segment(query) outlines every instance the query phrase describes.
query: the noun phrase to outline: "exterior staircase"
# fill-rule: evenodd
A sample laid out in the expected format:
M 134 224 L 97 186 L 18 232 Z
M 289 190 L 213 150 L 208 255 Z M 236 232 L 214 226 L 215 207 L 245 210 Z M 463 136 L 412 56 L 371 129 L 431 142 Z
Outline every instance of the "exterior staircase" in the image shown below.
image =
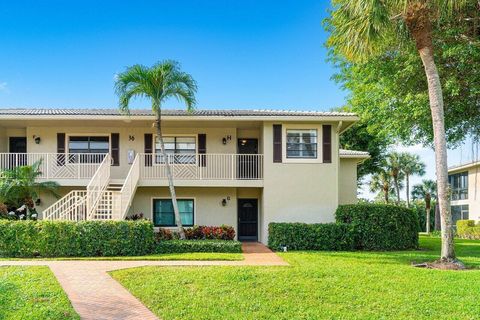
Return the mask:
M 110 182 L 110 169 L 111 157 L 107 154 L 98 168 L 85 190 L 73 190 L 43 211 L 43 219 L 48 220 L 66 220 L 70 221 L 93 220 L 123 220 L 127 214 L 136 191 L 140 175 L 139 156 L 137 155 L 123 184 Z

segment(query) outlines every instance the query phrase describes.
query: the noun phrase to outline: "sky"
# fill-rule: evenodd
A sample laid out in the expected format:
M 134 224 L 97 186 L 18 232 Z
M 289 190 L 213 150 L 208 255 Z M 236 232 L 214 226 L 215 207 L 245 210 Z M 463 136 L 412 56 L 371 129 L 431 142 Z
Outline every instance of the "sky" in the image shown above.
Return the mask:
M 201 109 L 230 108 L 241 109 L 327 110 L 343 105 L 348 92 L 344 92 L 330 79 L 335 71 L 327 61 L 324 43 L 328 36 L 322 27 L 322 20 L 327 17 L 329 2 L 320 0 L 279 0 L 158 1 L 5 1 L 0 8 L 0 107 L 91 108 L 116 108 L 118 102 L 113 89 L 115 75 L 134 63 L 151 65 L 164 59 L 173 59 L 181 63 L 183 70 L 191 74 L 198 82 L 197 107 Z M 427 175 L 423 178 L 434 178 L 433 151 L 419 146 L 405 147 L 397 145 L 396 149 L 418 153 L 427 165 Z M 464 150 L 449 151 L 450 165 L 468 158 L 468 146 Z M 147 101 L 134 101 L 134 107 L 148 107 Z M 167 108 L 183 107 L 174 101 L 169 101 Z M 373 196 L 364 191 L 364 197 Z M 419 182 L 420 178 L 414 178 L 413 183 Z

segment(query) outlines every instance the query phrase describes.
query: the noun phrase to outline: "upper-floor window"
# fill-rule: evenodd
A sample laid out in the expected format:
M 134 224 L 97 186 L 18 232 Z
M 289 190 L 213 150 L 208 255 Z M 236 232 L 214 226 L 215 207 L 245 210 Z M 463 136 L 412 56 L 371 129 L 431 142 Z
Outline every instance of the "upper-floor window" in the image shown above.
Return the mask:
M 286 154 L 287 158 L 317 158 L 317 137 L 318 137 L 316 129 L 287 129 L 286 133 L 287 137 L 286 142 Z
M 461 200 L 468 199 L 468 172 L 460 172 L 462 173 L 458 173 L 450 175 L 449 176 L 449 182 L 451 190 L 451 199 L 454 200 Z
M 166 153 L 171 157 L 169 161 L 173 161 L 176 163 L 195 163 L 196 157 L 196 138 L 192 136 L 193 137 L 175 137 L 170 136 L 166 137 L 163 137 L 165 148 Z M 159 140 L 157 139 L 155 147 L 156 157 L 156 163 L 163 163 L 164 160 L 161 154 L 161 148 Z
M 109 153 L 110 150 L 109 145 L 109 136 L 70 136 L 68 140 L 68 154 L 69 152 L 68 161 L 71 163 L 100 163 L 103 159 L 103 155 Z

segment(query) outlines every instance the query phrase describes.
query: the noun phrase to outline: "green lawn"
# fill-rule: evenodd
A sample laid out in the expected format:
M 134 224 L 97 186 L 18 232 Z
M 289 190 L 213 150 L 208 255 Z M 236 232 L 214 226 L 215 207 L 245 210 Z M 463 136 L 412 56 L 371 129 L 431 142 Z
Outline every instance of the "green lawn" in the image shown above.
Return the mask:
M 51 271 L 46 267 L 0 267 L 0 319 L 17 319 L 21 320 L 30 319 L 80 319 L 72 307 L 66 295 L 58 283 Z
M 124 260 L 128 261 L 135 260 L 190 260 L 205 261 L 216 260 L 235 261 L 245 259 L 241 253 L 205 253 L 201 252 L 199 253 L 180 253 L 162 254 L 158 254 L 142 256 L 125 256 L 103 257 L 72 257 L 50 258 L 0 258 L 0 260 L 108 260 Z
M 440 239 L 421 237 L 421 251 L 377 253 L 351 252 L 297 252 L 281 253 L 282 257 L 290 263 L 291 267 L 171 267 L 167 268 L 149 267 L 121 270 L 112 272 L 113 277 L 119 281 L 164 320 L 175 319 L 478 319 L 480 312 L 480 270 L 458 271 L 448 271 L 421 269 L 409 266 L 412 261 L 421 262 L 438 258 Z M 471 268 L 480 268 L 480 241 L 457 240 L 457 254 Z

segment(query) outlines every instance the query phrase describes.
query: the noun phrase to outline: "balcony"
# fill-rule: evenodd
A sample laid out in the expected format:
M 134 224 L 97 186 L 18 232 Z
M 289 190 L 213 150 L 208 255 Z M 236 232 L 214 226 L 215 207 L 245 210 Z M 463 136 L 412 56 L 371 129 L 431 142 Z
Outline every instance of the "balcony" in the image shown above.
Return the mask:
M 2 170 L 9 169 L 13 169 L 20 166 L 31 165 L 37 162 L 41 161 L 39 170 L 41 174 L 38 179 L 65 181 L 63 180 L 77 180 L 76 185 L 85 185 L 92 178 L 105 157 L 105 154 L 74 154 L 52 153 L 0 153 L 0 167 Z
M 172 175 L 176 185 L 183 186 L 247 186 L 258 187 L 263 185 L 263 155 L 259 154 L 196 154 L 168 155 L 166 159 L 161 155 L 141 153 L 137 155 L 139 163 L 139 186 L 168 186 L 166 162 L 169 163 Z M 86 186 L 97 170 L 104 159 L 106 154 L 74 154 L 52 153 L 0 153 L 0 169 L 12 169 L 19 166 L 30 165 L 41 160 L 40 170 L 41 174 L 39 179 L 54 180 L 63 185 Z M 123 176 L 114 177 L 121 183 L 127 176 L 130 165 L 127 166 Z

